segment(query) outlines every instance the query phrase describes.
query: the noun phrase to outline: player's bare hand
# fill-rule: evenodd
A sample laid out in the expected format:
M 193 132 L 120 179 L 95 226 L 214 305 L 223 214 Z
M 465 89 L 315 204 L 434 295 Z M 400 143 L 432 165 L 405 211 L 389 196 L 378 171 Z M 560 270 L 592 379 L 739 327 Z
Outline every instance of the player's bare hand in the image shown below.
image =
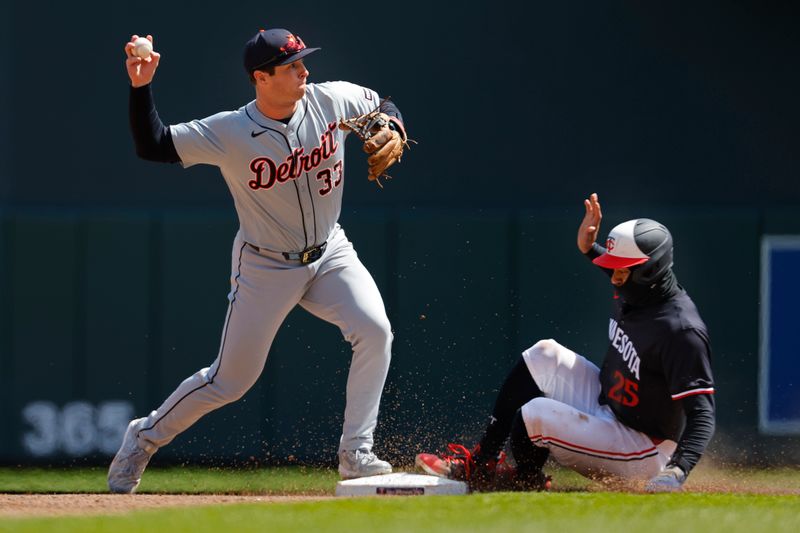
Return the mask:
M 589 198 L 584 200 L 585 214 L 578 231 L 577 240 L 577 245 L 581 252 L 585 254 L 591 249 L 594 242 L 596 242 L 602 218 L 602 212 L 597 193 L 592 193 Z
M 150 53 L 149 57 L 145 58 L 138 57 L 134 52 L 134 41 L 140 37 L 137 35 L 132 35 L 130 41 L 125 45 L 126 61 L 126 68 L 133 87 L 141 87 L 151 83 L 160 60 L 160 54 L 154 51 Z M 153 39 L 152 34 L 145 37 L 152 43 Z

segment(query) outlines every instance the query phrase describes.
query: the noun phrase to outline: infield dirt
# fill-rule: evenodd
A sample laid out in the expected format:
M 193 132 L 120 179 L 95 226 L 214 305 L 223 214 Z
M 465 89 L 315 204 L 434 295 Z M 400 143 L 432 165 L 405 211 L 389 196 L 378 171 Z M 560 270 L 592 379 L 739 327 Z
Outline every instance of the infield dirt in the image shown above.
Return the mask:
M 0 494 L 0 517 L 14 517 L 116 514 L 145 509 L 242 503 L 280 503 L 300 501 L 319 501 L 333 498 L 325 496 L 306 496 L 294 495 L 278 496 L 268 495 L 175 495 L 151 494 L 129 495 L 97 494 Z
M 195 468 L 167 469 L 151 469 L 142 493 L 133 495 L 116 495 L 105 493 L 105 469 L 29 469 L 7 468 L 0 470 L 0 518 L 76 516 L 120 514 L 138 510 L 245 503 L 279 503 L 325 501 L 334 498 L 333 492 L 338 476 L 335 471 L 322 469 L 280 468 L 257 470 L 226 470 Z M 772 469 L 739 469 L 701 463 L 686 483 L 685 492 L 701 494 L 744 494 L 800 496 L 800 471 L 796 468 Z M 555 493 L 640 492 L 634 487 L 615 487 L 589 481 L 566 469 L 556 468 L 548 472 L 553 474 Z

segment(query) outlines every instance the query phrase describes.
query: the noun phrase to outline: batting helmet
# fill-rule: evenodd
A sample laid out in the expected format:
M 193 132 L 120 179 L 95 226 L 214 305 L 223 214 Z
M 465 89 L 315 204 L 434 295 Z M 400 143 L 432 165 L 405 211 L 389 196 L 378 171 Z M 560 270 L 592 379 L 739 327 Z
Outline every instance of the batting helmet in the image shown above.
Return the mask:
M 606 242 L 607 252 L 594 259 L 593 263 L 604 268 L 613 269 L 624 268 L 632 268 L 631 278 L 633 282 L 645 285 L 652 283 L 664 275 L 673 266 L 673 242 L 669 230 L 663 225 L 654 220 L 642 218 L 623 222 L 612 229 Z M 637 268 L 633 268 L 639 265 L 643 265 Z

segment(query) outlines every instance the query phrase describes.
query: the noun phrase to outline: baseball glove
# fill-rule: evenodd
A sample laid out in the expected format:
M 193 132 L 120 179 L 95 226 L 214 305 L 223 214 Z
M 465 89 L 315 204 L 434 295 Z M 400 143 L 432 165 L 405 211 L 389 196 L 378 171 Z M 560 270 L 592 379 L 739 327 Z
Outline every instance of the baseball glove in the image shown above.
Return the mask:
M 381 105 L 371 112 L 346 119 L 340 119 L 339 128 L 353 131 L 363 142 L 363 150 L 370 155 L 368 159 L 369 171 L 368 179 L 376 182 L 382 189 L 381 178 L 391 178 L 385 171 L 392 165 L 401 161 L 404 149 L 410 147 L 401 126 L 397 125 L 390 116 L 380 111 Z

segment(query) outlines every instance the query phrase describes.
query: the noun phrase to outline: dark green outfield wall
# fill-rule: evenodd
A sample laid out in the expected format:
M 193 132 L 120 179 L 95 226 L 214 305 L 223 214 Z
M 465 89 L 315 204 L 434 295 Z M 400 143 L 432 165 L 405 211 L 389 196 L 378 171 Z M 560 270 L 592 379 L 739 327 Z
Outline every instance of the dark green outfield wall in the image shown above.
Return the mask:
M 287 26 L 322 51 L 307 60 L 313 81 L 348 79 L 392 96 L 403 112 L 411 136 L 419 141 L 382 191 L 365 181 L 366 164 L 357 144 L 348 142 L 348 185 L 342 222 L 384 294 L 397 339 L 378 434 L 380 452 L 397 459 L 456 438 L 472 439 L 481 426 L 502 377 L 521 350 L 542 337 L 553 337 L 596 360 L 603 349 L 611 294 L 606 281 L 578 256 L 573 241 L 585 194 L 599 192 L 608 216 L 605 229 L 629 217 L 648 216 L 664 221 L 676 234 L 678 275 L 696 299 L 713 334 L 720 426 L 712 451 L 728 461 L 800 461 L 797 438 L 758 435 L 759 255 L 761 234 L 800 234 L 800 102 L 798 11 L 793 2 L 701 3 L 568 0 L 556 2 L 520 1 L 378 4 L 365 10 L 362 2 L 297 3 L 171 1 L 138 11 L 122 3 L 84 2 L 80 10 L 65 2 L 13 0 L 0 8 L 0 73 L 0 420 L 0 462 L 107 461 L 128 418 L 150 411 L 185 377 L 214 360 L 227 301 L 230 244 L 237 225 L 230 196 L 216 169 L 151 164 L 135 158 L 127 124 L 127 85 L 122 48 L 131 33 L 152 33 L 163 56 L 154 87 L 161 118 L 170 124 L 238 107 L 253 97 L 240 65 L 241 45 L 260 27 Z M 330 461 L 337 444 L 349 350 L 336 329 L 297 310 L 278 335 L 263 378 L 243 400 L 209 416 L 158 454 L 158 460 Z M 369 24 L 392 31 L 359 31 Z
M 4 213 L 2 239 L 2 331 L 2 417 L 6 422 L 0 443 L 2 461 L 53 461 L 75 456 L 97 460 L 116 444 L 121 419 L 153 410 L 185 377 L 214 360 L 227 301 L 230 243 L 237 225 L 225 212 L 79 212 L 12 211 Z M 598 363 L 605 347 L 612 292 L 606 278 L 578 255 L 573 241 L 582 207 L 528 211 L 490 210 L 360 210 L 343 216 L 344 227 L 383 292 L 396 337 L 378 434 L 380 452 L 406 459 L 419 449 L 441 446 L 447 439 L 476 437 L 503 376 L 522 350 L 541 338 L 555 338 Z M 696 300 L 712 332 L 720 426 L 713 450 L 729 461 L 796 459 L 797 439 L 757 437 L 759 249 L 762 228 L 771 233 L 800 233 L 800 222 L 788 212 L 711 208 L 700 211 L 653 209 L 647 213 L 669 225 L 676 239 L 676 273 Z M 263 377 L 242 401 L 211 414 L 159 453 L 160 460 L 277 460 L 328 461 L 336 449 L 350 349 L 337 330 L 298 309 L 290 316 L 272 348 Z M 607 204 L 607 226 L 640 214 L 640 209 Z M 430 238 L 433 227 L 448 240 Z
M 378 195 L 369 187 L 350 187 L 347 200 L 350 205 L 507 206 L 522 208 L 569 204 L 594 187 L 622 202 L 677 205 L 735 204 L 740 205 L 800 205 L 798 135 L 800 83 L 798 9 L 793 2 L 696 2 L 467 0 L 456 4 L 410 0 L 401 5 L 377 3 L 364 12 L 363 3 L 350 0 L 312 3 L 237 1 L 222 9 L 218 2 L 163 1 L 153 10 L 136 10 L 122 3 L 88 2 L 80 14 L 70 2 L 14 0 L 0 11 L 9 32 L 1 37 L 14 52 L 2 59 L 3 128 L 11 129 L 9 144 L 0 152 L 8 161 L 8 182 L 0 190 L 8 204 L 159 207 L 230 205 L 229 195 L 215 170 L 198 168 L 188 172 L 135 160 L 127 126 L 127 79 L 122 48 L 131 33 L 152 33 L 163 58 L 153 87 L 162 119 L 174 123 L 237 108 L 254 97 L 240 62 L 242 45 L 259 27 L 286 26 L 297 32 L 310 45 L 324 48 L 307 60 L 312 81 L 345 79 L 395 98 L 418 145 L 406 159 L 389 194 Z M 77 36 L 77 52 L 59 49 L 48 32 Z M 354 29 L 377 21 L 395 29 L 379 38 Z M 364 175 L 362 158 L 350 158 L 350 175 Z

